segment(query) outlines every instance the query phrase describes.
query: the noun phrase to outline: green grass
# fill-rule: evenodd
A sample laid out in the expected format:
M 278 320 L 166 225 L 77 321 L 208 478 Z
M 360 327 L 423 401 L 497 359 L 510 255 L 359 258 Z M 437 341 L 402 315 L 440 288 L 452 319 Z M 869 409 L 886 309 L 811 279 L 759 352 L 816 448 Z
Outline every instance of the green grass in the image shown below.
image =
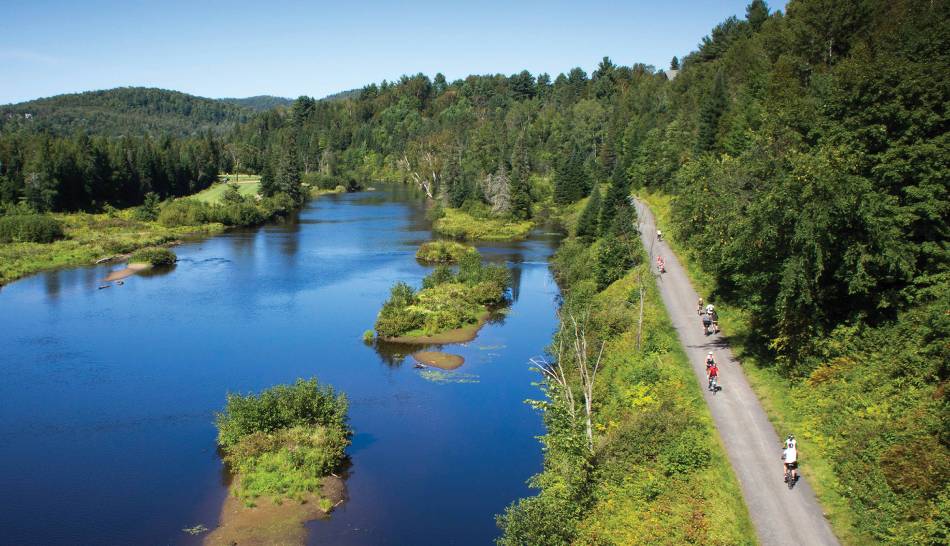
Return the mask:
M 477 217 L 457 209 L 445 208 L 443 217 L 436 220 L 433 226 L 435 232 L 455 238 L 469 240 L 496 241 L 507 241 L 524 239 L 533 228 L 535 223 L 528 221 L 515 221 L 490 217 L 486 218 Z
M 225 177 L 229 178 L 231 183 L 237 183 L 241 196 L 253 196 L 258 194 L 260 190 L 260 176 L 243 174 L 239 176 L 233 174 L 219 175 L 219 182 L 189 197 L 197 200 L 209 203 L 220 203 L 227 187 L 229 185 L 223 182 Z
M 474 247 L 454 241 L 432 241 L 421 244 L 416 253 L 416 259 L 425 264 L 450 264 L 457 263 L 464 254 L 478 252 Z
M 802 438 L 802 432 L 809 428 L 808 417 L 796 409 L 797 405 L 793 395 L 793 384 L 765 362 L 760 361 L 754 350 L 746 341 L 749 332 L 747 315 L 742 310 L 717 304 L 722 331 L 742 364 L 743 368 L 767 415 L 780 435 L 791 431 Z M 858 530 L 855 523 L 856 515 L 848 499 L 840 493 L 841 486 L 828 456 L 820 445 L 810 444 L 803 446 L 808 454 L 799 470 L 808 480 L 814 490 L 837 537 L 845 544 L 865 544 L 873 541 L 870 537 Z M 665 242 L 673 249 L 697 291 L 708 302 L 715 285 L 715 280 L 680 243 L 671 220 L 671 196 L 663 193 L 642 191 L 637 194 L 650 208 L 656 219 L 658 228 L 663 231 Z

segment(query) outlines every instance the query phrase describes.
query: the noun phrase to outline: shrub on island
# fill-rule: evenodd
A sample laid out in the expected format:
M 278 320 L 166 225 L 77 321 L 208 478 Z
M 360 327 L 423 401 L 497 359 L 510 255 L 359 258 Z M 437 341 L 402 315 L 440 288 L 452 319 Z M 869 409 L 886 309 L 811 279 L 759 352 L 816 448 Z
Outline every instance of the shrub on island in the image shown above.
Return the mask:
M 167 248 L 159 247 L 147 247 L 138 250 L 133 253 L 129 259 L 129 263 L 144 263 L 153 266 L 166 266 L 174 264 L 177 259 L 176 254 Z
M 477 253 L 476 248 L 454 241 L 432 241 L 421 244 L 417 251 L 416 258 L 421 262 L 427 264 L 452 264 L 457 263 L 463 255 L 468 254 Z
M 265 390 L 258 394 L 228 394 L 225 411 L 217 414 L 218 442 L 228 466 L 241 479 L 233 494 L 252 507 L 255 499 L 265 496 L 279 503 L 285 498 L 305 502 L 307 497 L 319 493 L 321 480 L 340 467 L 352 434 L 347 418 L 348 404 L 346 396 L 312 378 L 308 380 L 299 379 L 292 385 L 279 385 Z

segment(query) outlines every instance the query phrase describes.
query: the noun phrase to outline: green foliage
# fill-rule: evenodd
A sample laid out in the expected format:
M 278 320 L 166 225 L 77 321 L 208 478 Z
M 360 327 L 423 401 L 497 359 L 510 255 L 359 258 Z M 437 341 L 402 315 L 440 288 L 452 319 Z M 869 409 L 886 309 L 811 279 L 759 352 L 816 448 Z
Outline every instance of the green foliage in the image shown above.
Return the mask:
M 0 243 L 23 242 L 50 243 L 65 236 L 62 224 L 51 216 L 43 214 L 17 214 L 0 216 Z
M 228 394 L 225 410 L 215 416 L 218 429 L 218 443 L 225 449 L 231 448 L 246 437 L 255 433 L 272 433 L 290 428 L 319 426 L 348 431 L 347 419 L 348 403 L 345 395 L 336 392 L 331 386 L 322 385 L 312 378 L 307 380 L 299 379 L 292 385 L 280 385 L 266 389 L 258 394 Z
M 146 194 L 142 204 L 135 209 L 135 215 L 137 219 L 145 221 L 153 221 L 157 220 L 160 209 L 160 197 L 152 191 Z
M 129 257 L 129 263 L 143 263 L 155 266 L 164 266 L 173 265 L 177 259 L 175 253 L 168 249 L 163 247 L 146 247 L 136 251 Z
M 186 226 L 192 226 L 202 224 L 211 221 L 211 206 L 206 203 L 190 199 L 182 199 L 170 202 L 164 205 L 158 215 L 158 222 L 162 225 L 167 227 Z
M 263 495 L 279 501 L 286 498 L 304 501 L 305 496 L 318 492 L 321 478 L 333 472 L 342 462 L 352 433 L 347 423 L 348 402 L 344 394 L 337 394 L 330 386 L 322 386 L 314 379 L 306 380 L 298 379 L 294 385 L 278 385 L 255 395 L 229 394 L 225 411 L 217 415 L 218 443 L 224 451 L 226 463 L 242 478 L 236 495 L 250 505 L 254 499 Z
M 577 201 L 584 197 L 589 189 L 589 181 L 580 151 L 576 148 L 565 160 L 555 174 L 554 197 L 554 203 L 561 205 L 566 205 Z

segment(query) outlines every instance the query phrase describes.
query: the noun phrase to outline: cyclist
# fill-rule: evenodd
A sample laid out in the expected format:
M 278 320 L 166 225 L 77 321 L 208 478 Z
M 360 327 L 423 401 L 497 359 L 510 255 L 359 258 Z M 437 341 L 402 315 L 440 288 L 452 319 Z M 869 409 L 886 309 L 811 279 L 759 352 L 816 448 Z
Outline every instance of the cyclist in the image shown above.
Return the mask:
M 711 315 L 707 313 L 703 313 L 701 316 L 701 320 L 702 322 L 704 335 L 709 335 L 709 329 L 712 323 Z
M 784 471 L 784 481 L 788 483 L 791 479 L 793 484 L 797 479 L 798 452 L 797 443 L 793 436 L 789 435 L 786 440 L 782 455 Z
M 708 369 L 716 364 L 712 351 L 709 351 L 706 357 L 705 364 L 706 362 L 706 368 L 708 371 Z
M 663 273 L 665 273 L 665 264 L 663 259 L 659 256 L 657 256 L 656 260 L 658 272 Z
M 713 385 L 718 381 L 718 368 L 714 362 L 711 365 L 707 367 L 707 386 L 708 390 L 712 391 L 717 387 Z
M 662 233 L 660 229 L 657 229 L 657 239 L 658 241 L 662 241 Z
M 699 297 L 697 304 L 697 315 L 701 315 L 704 308 L 704 301 L 702 297 Z
M 713 308 L 711 315 L 712 324 L 714 329 L 714 333 L 719 333 L 718 316 L 718 312 L 714 309 Z

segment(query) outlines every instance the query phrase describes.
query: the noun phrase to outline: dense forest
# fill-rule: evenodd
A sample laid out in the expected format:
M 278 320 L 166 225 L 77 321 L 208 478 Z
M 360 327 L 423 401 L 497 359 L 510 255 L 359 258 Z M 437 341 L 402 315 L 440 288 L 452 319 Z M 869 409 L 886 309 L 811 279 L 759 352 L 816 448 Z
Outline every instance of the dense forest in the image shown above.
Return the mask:
M 0 128 L 0 202 L 25 201 L 38 210 L 73 210 L 139 203 L 149 191 L 164 197 L 189 193 L 209 184 L 220 170 L 259 173 L 266 192 L 286 191 L 300 180 L 386 180 L 414 183 L 435 202 L 476 216 L 526 219 L 581 207 L 574 236 L 597 249 L 589 280 L 600 293 L 625 276 L 640 251 L 630 230 L 630 192 L 659 194 L 672 198 L 670 234 L 713 281 L 712 295 L 723 308 L 741 311 L 735 327 L 756 362 L 789 383 L 789 407 L 804 439 L 832 470 L 827 487 L 844 499 L 852 514 L 846 531 L 861 540 L 901 543 L 942 543 L 950 532 L 950 422 L 947 389 L 950 335 L 948 265 L 950 155 L 946 106 L 950 100 L 950 3 L 919 0 L 836 2 L 825 0 L 790 0 L 786 13 L 771 12 L 763 0 L 753 0 L 744 17 L 724 20 L 687 57 L 672 59 L 669 73 L 641 63 L 623 67 L 605 57 L 590 75 L 579 67 L 562 74 L 481 75 L 454 81 L 419 74 L 371 85 L 337 101 L 299 97 L 292 105 L 251 115 L 219 104 L 185 124 L 174 120 L 167 136 L 119 136 L 121 129 L 87 137 L 65 103 L 45 122 L 42 107 L 31 110 L 38 128 L 28 129 L 22 105 L 4 113 Z M 547 544 L 568 543 L 609 515 L 592 484 L 611 475 L 597 471 L 608 451 L 566 457 L 558 449 L 575 449 L 576 430 L 548 430 L 565 436 L 548 440 L 540 497 L 555 494 L 560 504 L 517 504 L 502 520 L 513 544 L 529 536 Z M 593 445 L 614 449 L 613 439 L 598 428 Z M 116 129 L 140 116 L 134 108 L 115 119 Z M 144 135 L 161 128 L 143 121 Z M 107 113 L 98 126 L 111 127 Z

